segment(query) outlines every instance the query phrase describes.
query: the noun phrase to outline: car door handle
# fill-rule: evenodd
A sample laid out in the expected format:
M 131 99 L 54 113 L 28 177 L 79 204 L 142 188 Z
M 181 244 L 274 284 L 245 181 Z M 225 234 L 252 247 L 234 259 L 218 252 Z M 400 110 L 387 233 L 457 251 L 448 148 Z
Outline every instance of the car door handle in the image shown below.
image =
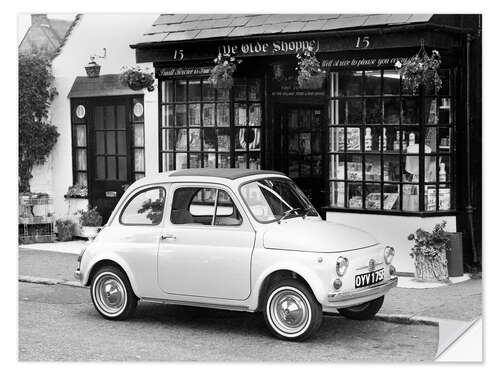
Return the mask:
M 162 240 L 171 239 L 176 239 L 176 236 L 172 234 L 162 234 L 161 237 Z

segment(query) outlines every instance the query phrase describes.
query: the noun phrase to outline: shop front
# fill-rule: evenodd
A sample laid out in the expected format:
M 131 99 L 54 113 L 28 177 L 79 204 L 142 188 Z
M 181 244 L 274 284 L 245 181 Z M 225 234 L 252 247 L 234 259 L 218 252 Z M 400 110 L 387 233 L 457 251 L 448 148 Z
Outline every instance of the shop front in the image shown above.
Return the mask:
M 134 45 L 137 62 L 153 62 L 158 83 L 158 158 L 160 171 L 188 168 L 246 168 L 279 170 L 293 178 L 326 219 L 360 227 L 400 250 L 394 262 L 401 272 L 413 272 L 407 236 L 418 228 L 428 229 L 446 219 L 448 231 L 464 232 L 464 257 L 469 264 L 477 248 L 477 240 L 471 245 L 470 232 L 480 233 L 480 226 L 470 226 L 465 215 L 467 200 L 466 152 L 473 153 L 467 145 L 471 136 L 481 134 L 480 115 L 471 114 L 470 87 L 466 82 L 471 73 L 467 64 L 467 31 L 473 32 L 474 20 L 469 20 L 471 29 L 457 27 L 455 18 L 441 17 L 442 24 L 422 21 L 412 24 L 331 30 L 287 33 L 279 32 L 218 37 L 164 41 L 156 34 L 145 35 L 145 41 Z M 440 73 L 442 88 L 422 87 L 414 93 L 406 91 L 394 63 L 406 61 L 423 47 L 428 51 L 438 50 L 442 58 Z M 232 88 L 214 89 L 208 78 L 218 52 L 230 54 L 239 60 Z M 297 85 L 297 54 L 306 49 L 314 49 L 324 72 L 307 85 Z M 167 16 L 161 16 L 152 28 L 183 27 L 182 17 L 169 24 Z M 480 213 L 480 194 L 475 193 L 473 204 Z M 479 120 L 467 131 L 472 116 Z M 472 171 L 480 178 L 481 169 Z M 480 68 L 471 72 L 480 75 Z

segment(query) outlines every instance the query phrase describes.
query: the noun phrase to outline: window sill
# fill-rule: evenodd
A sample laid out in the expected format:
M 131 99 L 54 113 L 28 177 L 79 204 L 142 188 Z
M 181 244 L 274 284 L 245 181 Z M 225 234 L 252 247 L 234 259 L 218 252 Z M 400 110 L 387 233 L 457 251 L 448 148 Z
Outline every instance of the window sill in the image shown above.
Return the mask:
M 337 207 L 332 207 L 328 206 L 321 209 L 325 212 L 336 212 L 351 213 L 373 215 L 401 216 L 426 217 L 451 216 L 457 215 L 457 210 L 439 211 L 412 211 L 380 210 L 358 209 L 345 208 Z

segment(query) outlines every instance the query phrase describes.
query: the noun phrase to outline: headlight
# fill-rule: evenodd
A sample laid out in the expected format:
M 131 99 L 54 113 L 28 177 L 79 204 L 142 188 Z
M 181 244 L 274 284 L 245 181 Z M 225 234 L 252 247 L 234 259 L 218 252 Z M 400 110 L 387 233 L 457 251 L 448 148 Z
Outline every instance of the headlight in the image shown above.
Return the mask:
M 395 252 L 394 248 L 390 246 L 386 246 L 384 252 L 384 256 L 385 262 L 386 264 L 390 264 L 392 261 L 394 257 Z
M 336 272 L 338 276 L 343 276 L 345 273 L 348 267 L 348 265 L 349 263 L 347 258 L 340 256 L 342 257 L 338 257 L 336 264 Z

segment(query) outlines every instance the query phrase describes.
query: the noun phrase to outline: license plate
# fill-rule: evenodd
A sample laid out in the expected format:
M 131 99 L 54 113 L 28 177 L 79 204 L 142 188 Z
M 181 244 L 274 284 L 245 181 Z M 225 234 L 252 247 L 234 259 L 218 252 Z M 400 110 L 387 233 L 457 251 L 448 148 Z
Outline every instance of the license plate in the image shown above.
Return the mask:
M 384 269 L 380 269 L 372 272 L 361 274 L 355 276 L 355 288 L 359 288 L 375 284 L 380 282 L 384 280 Z

